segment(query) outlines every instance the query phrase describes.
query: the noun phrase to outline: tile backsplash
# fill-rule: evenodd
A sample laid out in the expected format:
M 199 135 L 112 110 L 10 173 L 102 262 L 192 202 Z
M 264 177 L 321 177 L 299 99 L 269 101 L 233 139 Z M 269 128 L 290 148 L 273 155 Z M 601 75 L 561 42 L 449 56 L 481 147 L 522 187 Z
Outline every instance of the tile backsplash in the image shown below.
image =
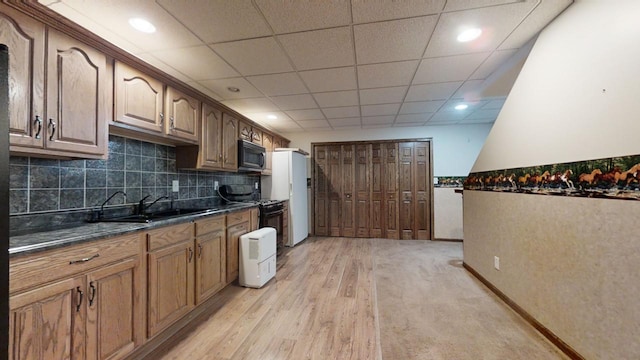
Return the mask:
M 218 200 L 218 195 L 214 188 L 214 180 L 222 184 L 253 184 L 260 181 L 260 176 L 256 175 L 219 172 L 189 171 L 176 169 L 175 148 L 168 146 L 114 136 L 109 136 L 109 160 L 58 160 L 27 157 L 10 157 L 10 215 L 41 214 L 48 214 L 52 212 L 65 212 L 73 210 L 92 209 L 98 207 L 112 194 L 117 191 L 123 191 L 127 194 L 126 198 L 120 195 L 113 197 L 106 206 L 135 204 L 145 196 L 150 195 L 147 201 L 152 201 L 162 196 L 169 196 L 176 200 Z M 172 192 L 172 180 L 178 180 L 180 190 L 176 193 Z

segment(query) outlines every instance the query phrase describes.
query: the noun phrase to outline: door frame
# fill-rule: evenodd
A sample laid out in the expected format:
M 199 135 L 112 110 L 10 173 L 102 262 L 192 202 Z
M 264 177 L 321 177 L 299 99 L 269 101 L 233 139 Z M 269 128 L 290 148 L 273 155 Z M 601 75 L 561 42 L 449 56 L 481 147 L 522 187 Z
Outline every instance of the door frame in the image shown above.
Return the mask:
M 428 178 L 430 205 L 430 240 L 434 240 L 434 200 L 433 163 L 433 137 L 429 137 L 425 138 L 393 139 L 384 139 L 332 142 L 311 142 L 310 160 L 311 168 L 311 186 L 310 207 L 312 216 L 309 217 L 310 225 L 309 233 L 315 237 L 315 216 L 312 215 L 315 213 L 315 174 L 316 169 L 314 156 L 315 154 L 315 147 L 320 146 L 343 145 L 347 144 L 352 145 L 357 145 L 377 143 L 390 143 L 413 142 L 427 142 L 429 145 L 429 169 L 430 175 Z

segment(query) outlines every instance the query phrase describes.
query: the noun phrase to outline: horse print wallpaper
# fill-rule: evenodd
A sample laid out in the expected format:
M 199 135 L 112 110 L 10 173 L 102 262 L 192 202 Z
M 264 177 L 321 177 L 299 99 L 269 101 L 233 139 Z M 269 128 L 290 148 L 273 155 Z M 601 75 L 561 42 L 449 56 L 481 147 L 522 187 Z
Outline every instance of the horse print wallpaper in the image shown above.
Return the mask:
M 434 187 L 457 188 L 462 188 L 465 181 L 466 177 L 462 176 L 448 176 L 444 177 L 436 177 L 438 182 L 434 181 Z
M 540 166 L 473 173 L 469 174 L 464 184 L 464 190 L 473 190 L 511 192 L 534 194 L 590 197 L 635 200 L 640 200 L 640 155 L 628 156 Z

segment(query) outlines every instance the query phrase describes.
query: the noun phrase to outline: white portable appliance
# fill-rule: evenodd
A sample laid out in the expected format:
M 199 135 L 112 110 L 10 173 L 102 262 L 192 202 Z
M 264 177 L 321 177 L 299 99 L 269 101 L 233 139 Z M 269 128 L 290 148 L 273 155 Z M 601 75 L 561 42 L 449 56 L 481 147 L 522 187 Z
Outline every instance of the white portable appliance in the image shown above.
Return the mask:
M 276 229 L 269 227 L 265 227 L 240 236 L 239 282 L 241 286 L 256 288 L 260 288 L 276 275 Z
M 307 192 L 307 160 L 305 154 L 295 150 L 282 148 L 284 149 L 277 149 L 272 154 L 272 176 L 262 176 L 262 197 L 275 200 L 289 200 L 289 221 L 288 228 L 289 230 L 287 246 L 293 246 L 307 238 L 309 231 Z

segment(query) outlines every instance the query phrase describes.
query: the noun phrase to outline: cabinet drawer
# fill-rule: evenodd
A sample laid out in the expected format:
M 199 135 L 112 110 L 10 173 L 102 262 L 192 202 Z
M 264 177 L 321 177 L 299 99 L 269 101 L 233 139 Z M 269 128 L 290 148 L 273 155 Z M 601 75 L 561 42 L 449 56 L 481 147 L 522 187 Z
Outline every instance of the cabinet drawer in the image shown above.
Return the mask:
M 152 230 L 147 233 L 148 251 L 152 251 L 164 247 L 193 239 L 194 233 L 194 222 L 189 222 L 187 223 L 179 224 L 156 229 Z
M 246 210 L 246 211 L 231 213 L 227 215 L 227 227 L 230 227 L 237 224 L 250 221 L 250 210 Z
M 102 265 L 107 264 L 133 256 L 140 255 L 142 251 L 141 244 L 142 237 L 141 232 L 116 238 L 94 241 L 88 244 L 81 244 L 30 255 L 10 262 L 10 294 L 58 279 L 72 276 Z
M 225 216 L 216 216 L 214 217 L 196 221 L 195 230 L 195 236 L 201 236 L 215 231 L 224 230 L 225 228 L 225 220 L 226 220 Z

